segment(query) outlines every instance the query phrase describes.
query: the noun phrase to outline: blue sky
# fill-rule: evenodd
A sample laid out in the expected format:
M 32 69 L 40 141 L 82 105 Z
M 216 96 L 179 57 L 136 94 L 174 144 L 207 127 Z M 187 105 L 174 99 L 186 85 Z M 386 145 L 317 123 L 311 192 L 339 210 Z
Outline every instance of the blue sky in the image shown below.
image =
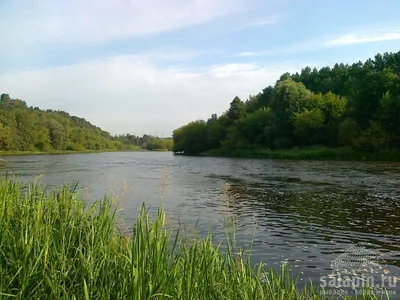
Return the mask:
M 9 93 L 11 97 L 24 99 L 29 105 L 64 110 L 84 118 L 112 133 L 156 134 L 170 137 L 172 130 L 192 120 L 206 118 L 214 112 L 222 113 L 236 94 L 245 100 L 250 94 L 255 94 L 274 82 L 282 73 L 298 71 L 306 65 L 320 67 L 338 62 L 349 63 L 366 59 L 380 52 L 400 51 L 400 1 L 354 1 L 236 0 L 130 0 L 52 0 L 1 0 L 0 7 L 0 93 Z

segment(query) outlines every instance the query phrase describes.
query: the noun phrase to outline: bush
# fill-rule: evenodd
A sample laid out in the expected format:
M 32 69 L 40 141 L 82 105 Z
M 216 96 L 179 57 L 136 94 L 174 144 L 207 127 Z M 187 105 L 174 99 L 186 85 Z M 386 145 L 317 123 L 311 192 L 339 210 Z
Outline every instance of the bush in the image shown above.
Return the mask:
M 371 152 L 381 150 L 386 148 L 389 138 L 385 131 L 378 122 L 372 121 L 371 120 L 369 128 L 361 132 L 360 137 L 355 140 L 355 148 L 359 150 Z

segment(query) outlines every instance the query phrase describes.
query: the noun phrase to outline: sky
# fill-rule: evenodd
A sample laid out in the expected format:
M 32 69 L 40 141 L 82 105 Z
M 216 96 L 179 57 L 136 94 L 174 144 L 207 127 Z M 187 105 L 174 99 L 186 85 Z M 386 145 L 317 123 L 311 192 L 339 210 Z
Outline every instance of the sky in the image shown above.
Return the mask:
M 173 130 L 193 120 L 206 119 L 213 113 L 222 114 L 237 95 L 243 100 L 262 91 L 266 86 L 274 84 L 282 73 L 299 71 L 306 66 L 318 68 L 338 62 L 351 63 L 364 60 L 384 52 L 396 52 L 400 50 L 400 1 L 340 0 L 173 0 L 0 0 L 0 92 L 26 101 L 29 106 L 37 106 L 43 109 L 63 110 L 87 120 L 112 134 L 125 134 L 171 136 Z

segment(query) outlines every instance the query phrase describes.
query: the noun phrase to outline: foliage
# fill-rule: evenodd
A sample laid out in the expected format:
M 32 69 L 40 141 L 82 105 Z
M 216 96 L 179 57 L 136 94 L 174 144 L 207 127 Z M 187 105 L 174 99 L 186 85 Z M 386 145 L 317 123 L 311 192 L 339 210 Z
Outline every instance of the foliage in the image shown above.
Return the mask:
M 356 140 L 359 136 L 360 130 L 355 120 L 351 118 L 346 118 L 339 124 L 337 140 L 337 144 L 341 146 L 353 146 Z
M 118 146 L 121 148 L 132 148 L 130 149 L 140 148 L 150 150 L 164 150 L 171 151 L 173 147 L 173 142 L 172 138 L 162 138 L 145 134 L 141 137 L 135 135 L 129 134 L 121 135 L 113 137 L 122 143 Z
M 42 110 L 38 108 L 28 107 L 24 100 L 12 99 L 6 94 L 2 94 L 0 104 L 0 150 L 13 151 L 29 151 L 76 150 L 91 150 L 114 149 L 115 145 L 112 136 L 108 133 L 91 124 L 84 119 L 72 116 L 67 113 L 62 111 Z
M 387 144 L 388 140 L 388 136 L 379 123 L 375 121 L 371 121 L 370 127 L 365 130 L 361 132 L 360 136 L 355 140 L 355 144 L 358 149 L 363 149 L 369 151 L 376 151 L 384 148 Z
M 300 143 L 305 144 L 312 144 L 321 139 L 321 133 L 322 135 L 321 129 L 323 126 L 324 121 L 324 117 L 323 113 L 320 109 L 316 108 L 311 110 L 305 109 L 301 112 L 294 114 L 293 118 L 294 134 L 298 139 Z
M 356 151 L 373 152 L 400 148 L 400 76 L 400 52 L 377 54 L 373 59 L 352 64 L 336 64 L 332 67 L 324 67 L 319 69 L 307 67 L 295 74 L 286 73 L 281 76 L 274 86 L 268 86 L 257 95 L 253 95 L 244 101 L 237 97 L 233 99 L 228 110 L 219 116 L 214 114 L 207 122 L 197 121 L 202 126 L 186 125 L 175 130 L 173 136 L 174 142 L 180 144 L 173 151 L 194 154 L 220 149 L 225 153 L 242 149 L 287 149 L 300 146 L 351 147 Z
M 191 155 L 198 154 L 203 151 L 207 150 L 207 133 L 208 127 L 205 121 L 200 120 L 192 122 L 178 129 L 174 130 L 173 134 L 174 138 L 174 152 L 185 152 L 185 154 Z
M 328 299 L 316 289 L 307 285 L 303 289 L 299 289 L 296 282 L 289 273 L 287 267 L 282 267 L 281 271 L 267 268 L 261 263 L 253 266 L 250 255 L 246 255 L 243 249 L 237 249 L 229 229 L 227 229 L 226 250 L 222 251 L 221 244 L 215 245 L 211 237 L 189 239 L 173 229 L 168 229 L 165 214 L 160 207 L 153 222 L 144 206 L 133 227 L 131 234 L 124 236 L 117 225 L 116 204 L 115 200 L 105 198 L 88 207 L 80 200 L 74 190 L 65 186 L 60 189 L 50 190 L 35 183 L 25 186 L 13 180 L 1 178 L 0 186 L 0 299 L 219 299 Z M 372 294 L 361 296 L 361 299 L 379 299 Z
M 0 150 L 5 151 L 39 151 L 43 152 L 58 151 L 115 150 L 133 149 L 164 150 L 172 150 L 173 142 L 171 138 L 161 138 L 148 135 L 144 135 L 140 138 L 129 134 L 117 136 L 112 136 L 107 132 L 92 124 L 86 120 L 75 116 L 71 116 L 66 112 L 62 111 L 44 110 L 27 106 L 26 102 L 18 99 L 13 99 L 7 94 L 0 95 Z

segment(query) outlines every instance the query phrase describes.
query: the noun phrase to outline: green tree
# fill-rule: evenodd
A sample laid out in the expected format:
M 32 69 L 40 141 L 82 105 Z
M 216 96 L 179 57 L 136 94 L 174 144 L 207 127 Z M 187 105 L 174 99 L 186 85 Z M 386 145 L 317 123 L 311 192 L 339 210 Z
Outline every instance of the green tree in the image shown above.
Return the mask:
M 227 134 L 227 128 L 226 128 L 221 124 L 225 122 L 224 121 L 223 119 L 227 117 L 225 116 L 221 116 L 220 118 L 210 119 L 207 122 L 207 148 L 212 149 L 220 148 L 222 146 L 222 142 L 225 138 Z
M 305 109 L 301 112 L 295 114 L 293 118 L 293 122 L 294 130 L 295 137 L 297 137 L 300 144 L 312 144 L 319 143 L 321 139 L 322 133 L 322 129 L 324 125 L 324 115 L 322 111 L 317 108 L 309 110 Z
M 313 95 L 302 83 L 297 83 L 291 78 L 289 78 L 277 83 L 273 92 L 273 99 L 271 105 L 271 109 L 273 110 L 275 117 L 274 134 L 278 141 L 274 141 L 275 147 L 282 148 L 290 147 L 293 133 L 292 119 L 295 113 L 301 112 L 310 102 L 310 100 Z
M 192 130 L 193 125 L 176 132 L 176 139 L 178 143 L 174 148 L 179 149 L 181 145 L 189 144 L 193 134 L 198 137 L 202 131 L 208 132 L 202 144 L 202 149 L 213 149 L 223 147 L 227 149 L 268 147 L 275 149 L 288 148 L 299 145 L 312 145 L 321 144 L 333 147 L 346 146 L 367 151 L 376 151 L 390 147 L 400 148 L 400 68 L 400 52 L 377 54 L 374 58 L 349 64 L 338 63 L 332 66 L 326 66 L 320 69 L 307 67 L 293 74 L 287 73 L 282 74 L 274 86 L 268 86 L 259 93 L 243 102 L 237 97 L 231 102 L 228 110 L 218 118 L 215 114 L 204 123 L 201 130 Z
M 271 141 L 265 135 L 265 130 L 266 126 L 267 126 L 273 122 L 273 118 L 271 108 L 261 108 L 251 114 L 248 114 L 243 121 L 242 126 L 242 134 L 251 144 L 255 145 L 259 144 L 260 145 L 264 145 L 268 146 Z
M 396 136 L 400 134 L 400 95 L 393 96 L 388 90 L 380 100 L 379 107 L 377 114 L 377 118 L 381 123 L 384 128 L 389 132 L 390 132 Z
M 174 152 L 183 152 L 189 155 L 196 155 L 208 150 L 207 143 L 207 127 L 206 122 L 202 120 L 198 120 L 190 123 L 182 127 L 177 129 L 173 131 Z
M 52 147 L 50 141 L 49 134 L 49 130 L 48 128 L 44 126 L 41 126 L 37 128 L 37 136 L 35 146 L 35 148 L 41 151 L 50 151 Z
M 0 123 L 0 149 L 3 150 L 10 150 L 12 149 L 13 141 L 13 135 L 11 127 L 5 126 L 4 125 Z
M 372 120 L 369 127 L 361 132 L 360 136 L 355 140 L 355 144 L 356 148 L 365 151 L 373 152 L 382 149 L 386 148 L 389 139 L 387 134 L 378 122 Z
M 242 119 L 246 114 L 246 105 L 241 101 L 239 97 L 235 97 L 230 104 L 230 107 L 227 113 L 227 116 L 229 120 L 231 125 Z
M 60 123 L 53 119 L 51 119 L 48 123 L 49 136 L 52 147 L 57 150 L 65 150 L 67 145 L 67 135 L 65 129 Z
M 1 94 L 0 98 L 0 102 L 3 104 L 8 104 L 10 101 L 11 100 L 9 95 L 7 94 Z
M 338 128 L 337 143 L 340 146 L 353 146 L 360 133 L 360 130 L 355 120 L 351 118 L 346 118 L 340 123 Z

